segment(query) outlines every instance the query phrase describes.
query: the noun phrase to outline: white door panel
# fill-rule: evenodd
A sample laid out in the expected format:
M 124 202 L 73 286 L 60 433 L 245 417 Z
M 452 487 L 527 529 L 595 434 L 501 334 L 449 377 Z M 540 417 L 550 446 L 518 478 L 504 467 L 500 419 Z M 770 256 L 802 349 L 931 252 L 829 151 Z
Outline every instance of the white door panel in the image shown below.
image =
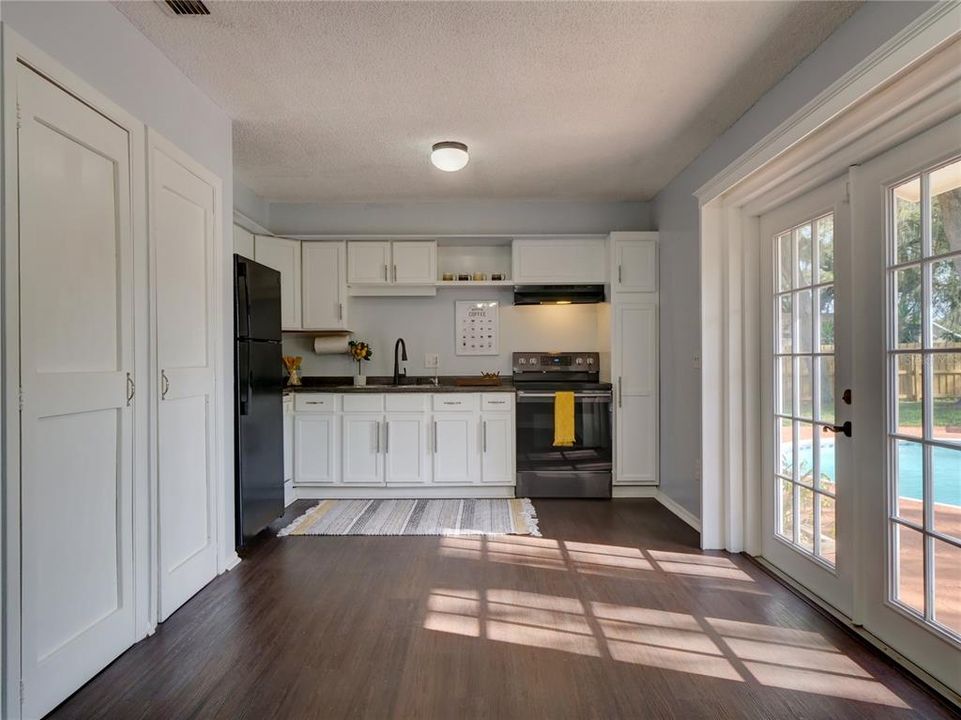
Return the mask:
M 343 418 L 343 483 L 348 484 L 382 485 L 384 480 L 384 463 L 382 458 L 381 415 L 345 414 Z
M 477 422 L 475 414 L 456 413 L 435 414 L 433 432 L 433 483 L 456 484 L 472 484 L 476 478 L 478 470 L 477 433 Z
M 320 330 L 343 329 L 347 327 L 346 306 L 346 244 L 342 242 L 306 242 L 302 248 L 302 279 L 303 297 L 302 322 L 305 329 Z
M 132 415 L 126 399 L 127 375 L 133 367 L 133 243 L 130 219 L 129 137 L 124 130 L 22 65 L 17 70 L 17 95 L 23 117 L 18 139 L 20 207 L 20 357 L 23 404 L 21 419 L 21 628 L 22 710 L 25 717 L 43 716 L 129 646 L 135 639 L 133 596 Z
M 385 448 L 386 478 L 387 484 L 423 484 L 430 481 L 427 450 L 427 423 L 424 414 L 405 415 L 401 414 L 391 414 L 387 418 L 384 430 Z
M 619 426 L 630 431 L 618 434 L 616 466 L 618 469 L 614 484 L 657 484 L 657 430 L 656 426 L 657 414 L 654 398 L 649 396 L 624 395 L 618 407 L 616 417 Z
M 385 284 L 389 282 L 390 274 L 390 242 L 360 242 L 347 242 L 348 264 L 348 282 L 364 284 Z
M 392 281 L 401 284 L 431 284 L 436 282 L 436 241 L 405 241 L 392 243 Z
M 301 414 L 294 417 L 293 422 L 294 435 L 293 448 L 295 460 L 294 479 L 297 484 L 333 484 L 337 482 L 338 457 L 340 452 L 338 432 L 339 419 L 337 415 L 316 413 L 318 414 Z
M 215 426 L 213 410 L 214 373 L 213 369 L 214 337 L 211 327 L 216 299 L 213 277 L 216 188 L 193 172 L 167 144 L 151 134 L 149 190 L 156 321 L 156 361 L 159 402 L 157 420 L 157 473 L 159 508 L 160 620 L 165 619 L 215 576 L 217 571 L 217 525 L 215 473 Z
M 484 483 L 499 484 L 514 484 L 515 480 L 514 469 L 514 450 L 515 438 L 513 414 L 504 413 L 483 414 L 481 422 L 481 440 L 482 457 L 481 478 Z

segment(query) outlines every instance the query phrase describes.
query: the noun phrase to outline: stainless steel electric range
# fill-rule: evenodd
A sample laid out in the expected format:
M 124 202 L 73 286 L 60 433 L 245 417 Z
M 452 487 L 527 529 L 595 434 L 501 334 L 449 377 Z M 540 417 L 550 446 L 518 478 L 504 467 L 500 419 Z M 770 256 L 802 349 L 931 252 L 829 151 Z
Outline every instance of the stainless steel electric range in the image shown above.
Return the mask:
M 611 383 L 600 383 L 599 354 L 590 352 L 545 353 L 541 352 L 514 352 L 513 357 L 513 380 L 517 393 L 516 416 L 517 496 L 541 498 L 610 498 L 612 481 L 612 446 L 613 396 Z M 572 447 L 554 447 L 554 398 L 557 391 L 574 391 L 575 442 Z

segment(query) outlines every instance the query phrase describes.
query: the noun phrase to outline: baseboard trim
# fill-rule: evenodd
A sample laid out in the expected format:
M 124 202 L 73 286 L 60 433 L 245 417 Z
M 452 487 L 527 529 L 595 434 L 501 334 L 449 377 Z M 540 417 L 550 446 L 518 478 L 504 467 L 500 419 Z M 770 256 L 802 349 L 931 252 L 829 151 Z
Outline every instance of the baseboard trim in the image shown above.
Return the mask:
M 616 499 L 619 498 L 656 498 L 658 491 L 657 486 L 642 486 L 620 485 L 614 485 L 612 489 L 612 497 Z
M 228 572 L 232 570 L 240 564 L 241 559 L 237 553 L 233 551 L 225 560 L 224 567 L 224 571 Z
M 323 499 L 391 499 L 424 498 L 442 499 L 447 498 L 515 498 L 515 487 L 511 486 L 503 486 L 401 487 L 323 487 L 295 486 L 296 498 L 312 500 Z
M 668 496 L 658 488 L 657 496 L 658 502 L 699 533 L 701 532 L 701 523 L 700 518 L 695 515 Z
M 867 643 L 892 661 L 917 681 L 937 695 L 954 710 L 961 710 L 961 697 L 946 685 L 871 633 L 862 626 L 854 625 L 848 617 L 787 575 L 760 556 L 752 556 L 746 553 L 741 553 L 797 595 L 831 618 L 837 624 L 853 635 Z

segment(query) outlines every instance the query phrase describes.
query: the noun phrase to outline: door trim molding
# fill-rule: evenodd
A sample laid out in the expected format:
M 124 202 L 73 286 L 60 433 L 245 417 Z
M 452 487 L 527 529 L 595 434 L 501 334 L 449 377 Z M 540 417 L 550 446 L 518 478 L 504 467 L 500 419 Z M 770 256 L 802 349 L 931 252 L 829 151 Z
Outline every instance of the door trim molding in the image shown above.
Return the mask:
M 0 715 L 13 719 L 21 717 L 19 685 L 20 681 L 20 558 L 19 353 L 19 201 L 16 163 L 11 160 L 18 157 L 17 134 L 17 70 L 20 63 L 34 70 L 117 125 L 127 133 L 131 184 L 130 216 L 134 256 L 134 369 L 136 379 L 147 377 L 146 328 L 147 299 L 145 125 L 50 56 L 2 24 L 3 77 L 3 146 L 4 168 L 2 198 L 4 221 L 2 229 L 3 337 L 3 445 L 5 461 L 2 467 L 3 512 L 0 516 L 0 550 L 3 560 L 3 593 L 0 599 L 2 653 L 0 657 Z M 135 402 L 133 417 L 133 522 L 135 642 L 155 631 L 150 603 L 153 568 L 150 561 L 150 516 L 146 466 L 135 459 L 147 457 L 148 402 Z
M 755 498 L 760 488 L 760 403 L 746 400 L 759 397 L 760 383 L 758 359 L 760 335 L 757 270 L 758 217 L 765 192 L 784 201 L 820 183 L 845 173 L 848 166 L 869 158 L 958 112 L 961 75 L 954 60 L 961 36 L 961 2 L 954 0 L 936 5 L 879 48 L 694 193 L 700 205 L 702 448 L 701 520 L 703 548 L 760 554 L 760 518 Z M 818 160 L 802 168 L 785 167 L 782 160 L 804 155 Z M 855 123 L 858 119 L 879 115 L 879 108 L 897 108 L 897 112 L 882 112 L 880 121 Z M 949 73 L 924 71 L 933 66 L 953 68 Z

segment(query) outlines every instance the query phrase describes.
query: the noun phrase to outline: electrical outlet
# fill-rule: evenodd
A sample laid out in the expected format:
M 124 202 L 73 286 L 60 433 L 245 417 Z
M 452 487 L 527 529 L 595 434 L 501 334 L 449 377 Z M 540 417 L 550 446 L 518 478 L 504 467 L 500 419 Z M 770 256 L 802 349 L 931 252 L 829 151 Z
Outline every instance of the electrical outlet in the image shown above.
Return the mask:
M 439 367 L 439 355 L 436 353 L 426 353 L 424 361 L 424 367 L 428 369 L 435 369 Z

